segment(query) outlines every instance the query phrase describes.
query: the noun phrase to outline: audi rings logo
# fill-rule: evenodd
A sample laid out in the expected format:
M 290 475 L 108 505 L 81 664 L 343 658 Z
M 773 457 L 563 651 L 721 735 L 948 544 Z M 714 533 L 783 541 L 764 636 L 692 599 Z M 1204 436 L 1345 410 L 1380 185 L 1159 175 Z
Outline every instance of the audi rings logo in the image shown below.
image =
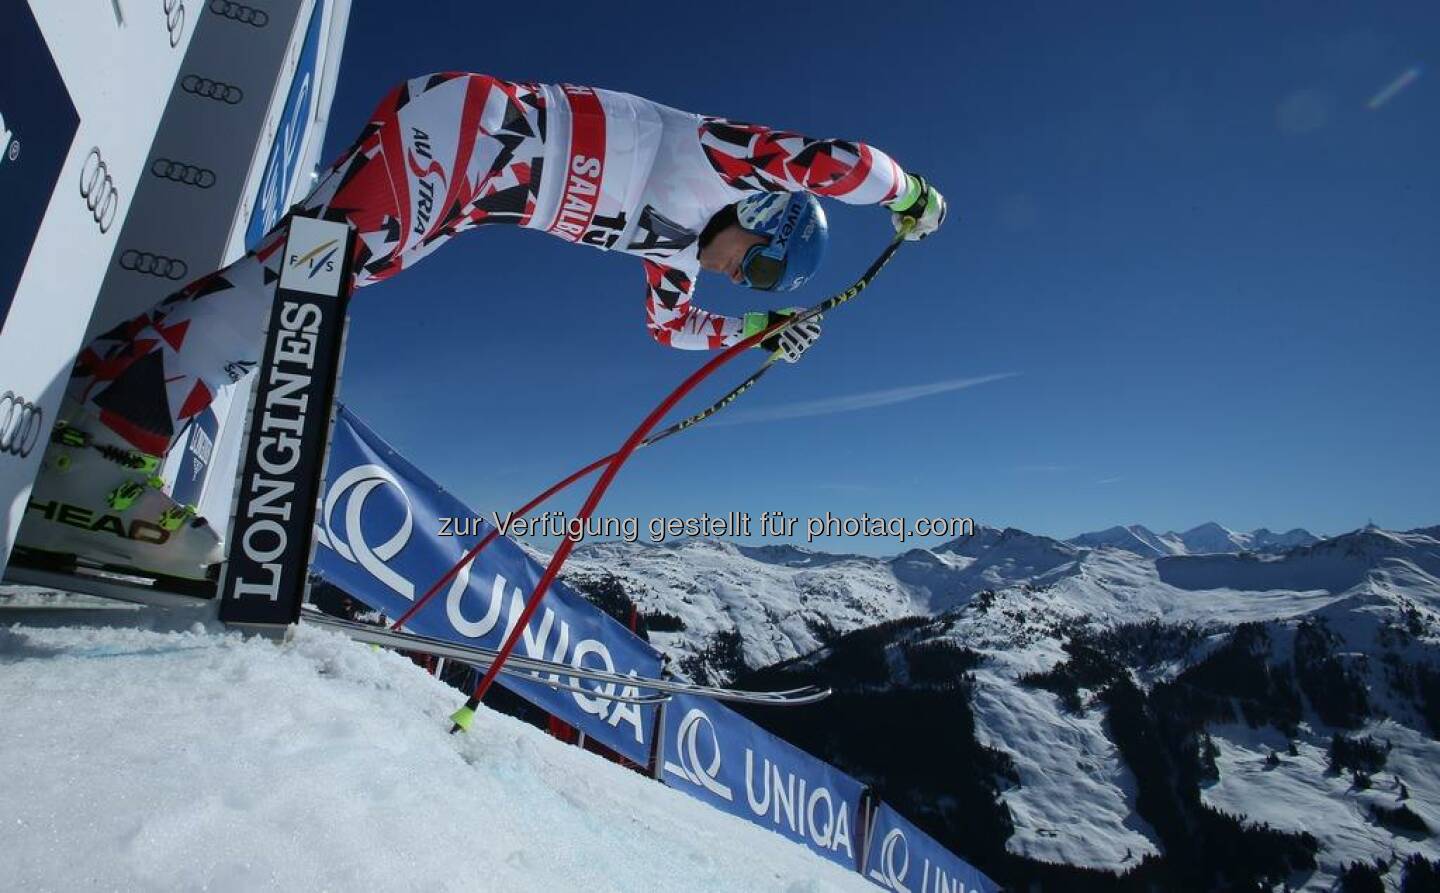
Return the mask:
M 685 778 L 696 785 L 727 801 L 733 801 L 733 794 L 730 788 L 718 781 L 721 759 L 719 740 L 712 721 L 700 708 L 691 708 L 679 725 L 676 737 L 676 751 L 679 761 L 678 765 L 667 762 L 666 769 Z M 707 763 L 701 759 L 700 737 L 703 733 L 708 737 L 710 758 Z
M 908 847 L 908 842 L 900 828 L 893 828 L 885 837 L 881 845 L 879 856 L 879 865 L 870 871 L 871 877 L 882 885 L 898 893 L 909 893 L 909 889 L 904 882 L 909 866 L 910 857 Z
M 239 87 L 191 74 L 181 79 L 181 88 L 187 92 L 199 96 L 233 105 L 241 102 L 243 98 L 243 92 Z
M 171 48 L 177 48 L 183 36 L 185 21 L 185 9 L 183 0 L 162 0 L 161 4 L 164 15 Z
M 82 166 L 79 181 L 79 193 L 85 201 L 86 207 L 102 233 L 106 233 L 112 225 L 117 214 L 120 199 L 108 167 L 97 147 L 92 147 Z
M 389 470 L 380 465 L 366 464 L 349 469 L 338 477 L 325 495 L 320 522 L 316 531 L 316 539 L 346 560 L 359 565 L 378 580 L 400 595 L 410 600 L 414 600 L 414 584 L 385 564 L 406 546 L 413 530 L 413 513 L 405 490 Z M 362 523 L 366 501 L 376 489 L 386 484 L 398 491 L 403 518 L 394 534 L 376 547 L 367 542 Z M 335 529 L 332 522 L 337 506 L 348 496 L 343 519 L 343 537 Z
M 151 172 L 154 176 L 171 180 L 175 182 L 206 189 L 214 185 L 217 177 L 213 171 L 194 165 L 163 158 L 158 158 L 152 163 Z
M 0 453 L 23 458 L 29 456 L 41 436 L 44 416 L 43 409 L 19 395 L 7 390 L 0 397 Z
M 128 248 L 120 257 L 119 266 L 124 269 L 165 279 L 177 281 L 185 277 L 189 267 L 181 260 Z
M 209 7 L 212 12 L 235 21 L 251 25 L 257 28 L 263 28 L 268 24 L 269 18 L 267 12 L 255 8 L 226 0 L 212 0 Z

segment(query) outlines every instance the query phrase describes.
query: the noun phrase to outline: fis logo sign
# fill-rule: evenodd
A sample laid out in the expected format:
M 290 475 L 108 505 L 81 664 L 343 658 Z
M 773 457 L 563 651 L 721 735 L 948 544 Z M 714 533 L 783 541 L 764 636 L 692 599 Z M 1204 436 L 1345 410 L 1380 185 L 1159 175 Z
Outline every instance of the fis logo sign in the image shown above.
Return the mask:
M 14 138 L 14 134 L 6 124 L 3 113 L 0 113 L 0 163 L 6 161 L 13 162 L 18 159 L 20 152 L 20 141 Z
M 340 253 L 343 240 L 336 237 L 335 223 L 298 217 L 292 219 L 287 252 L 281 275 L 281 287 L 320 295 L 335 295 L 339 290 L 339 278 L 342 265 Z
M 300 256 L 292 256 L 290 260 L 292 268 L 303 264 L 307 265 L 307 277 L 312 279 L 321 271 L 330 272 L 334 267 L 334 256 L 339 239 L 333 239 L 324 243 Z

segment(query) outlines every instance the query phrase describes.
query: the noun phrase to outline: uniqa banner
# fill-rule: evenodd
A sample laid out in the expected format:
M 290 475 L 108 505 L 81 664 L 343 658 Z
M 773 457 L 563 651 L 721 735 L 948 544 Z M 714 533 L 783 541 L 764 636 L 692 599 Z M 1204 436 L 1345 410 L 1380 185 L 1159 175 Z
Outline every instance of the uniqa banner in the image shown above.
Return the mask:
M 866 877 L 883 888 L 901 893 L 994 893 L 1000 888 L 985 875 L 955 856 L 884 803 L 879 803 L 874 815 L 868 855 L 866 861 Z
M 402 614 L 492 527 L 488 522 L 468 523 L 476 514 L 405 460 L 343 405 L 337 413 L 316 534 L 315 571 L 392 620 Z M 498 648 L 512 629 L 544 570 L 511 540 L 500 535 L 441 592 L 405 624 L 408 631 L 461 644 Z M 660 673 L 660 653 L 557 580 L 523 633 L 515 654 L 581 667 L 652 677 Z M 655 709 L 562 690 L 503 673 L 499 683 L 640 765 L 649 764 Z M 608 695 L 637 696 L 640 690 L 561 676 L 559 681 Z M 465 518 L 472 536 L 440 536 L 441 519 Z
M 863 786 L 856 780 L 778 738 L 711 699 L 678 694 L 666 705 L 663 777 L 664 783 L 802 844 L 827 859 L 854 871 L 858 866 L 857 816 Z

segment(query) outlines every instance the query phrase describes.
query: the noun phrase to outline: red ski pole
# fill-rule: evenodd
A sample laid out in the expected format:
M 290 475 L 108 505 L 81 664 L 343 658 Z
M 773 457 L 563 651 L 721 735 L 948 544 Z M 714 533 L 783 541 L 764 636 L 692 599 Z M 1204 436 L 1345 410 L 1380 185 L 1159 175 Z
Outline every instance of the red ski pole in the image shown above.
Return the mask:
M 909 226 L 903 224 L 894 238 L 861 278 L 848 289 L 802 312 L 787 318 L 727 348 L 689 376 L 666 397 L 641 423 L 612 457 L 577 514 L 582 529 L 591 516 L 618 472 L 635 450 L 644 444 L 646 436 L 679 401 L 716 370 L 739 354 L 787 327 L 810 318 L 848 301 L 860 293 L 888 262 L 908 234 Z M 567 537 L 561 541 L 509 635 L 469 699 L 452 716 L 452 734 L 468 728 L 480 703 L 514 649 L 577 541 Z M 725 405 L 768 368 L 773 356 L 765 367 L 712 408 L 693 418 L 696 422 Z M 693 423 L 690 418 L 663 433 L 673 433 Z M 588 468 L 573 474 L 571 479 L 582 476 Z M 559 490 L 563 484 L 551 489 Z
M 865 289 L 898 249 L 909 226 L 902 229 L 859 279 L 847 289 L 830 297 L 804 312 L 780 321 L 752 338 L 761 340 L 799 322 L 829 310 L 852 299 Z M 651 445 L 700 423 L 723 409 L 752 387 L 772 366 L 776 358 L 772 354 L 758 370 L 709 407 L 672 425 L 655 435 L 640 442 L 634 449 Z M 406 611 L 391 626 L 397 631 L 425 606 L 445 585 L 449 583 L 498 536 L 499 531 L 493 529 L 469 550 Z M 601 457 L 551 486 L 511 514 L 511 518 L 519 518 L 586 475 L 615 458 L 618 452 Z M 700 370 L 708 375 L 713 366 Z
M 582 527 L 591 516 L 618 472 L 644 438 L 674 405 L 717 369 L 743 351 L 752 347 L 772 334 L 771 328 L 777 330 L 783 325 L 778 323 L 727 348 L 689 376 L 660 403 L 631 434 L 622 447 L 615 453 L 583 504 L 577 516 Z M 561 541 L 509 635 L 467 702 L 452 715 L 452 733 L 468 728 L 473 718 L 474 712 L 522 636 L 530 619 L 539 607 L 551 585 L 577 541 L 567 537 Z

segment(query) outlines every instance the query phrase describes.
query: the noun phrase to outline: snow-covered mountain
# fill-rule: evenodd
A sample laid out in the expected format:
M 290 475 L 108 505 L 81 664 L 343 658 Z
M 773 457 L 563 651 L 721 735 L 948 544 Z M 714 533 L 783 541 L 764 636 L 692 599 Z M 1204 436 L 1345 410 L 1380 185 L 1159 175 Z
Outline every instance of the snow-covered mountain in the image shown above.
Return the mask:
M 965 603 L 977 592 L 1028 581 L 1035 586 L 1075 572 L 1084 549 L 1019 530 L 977 527 L 975 533 L 930 550 L 914 549 L 891 558 L 831 554 L 787 545 L 751 547 L 704 539 L 677 540 L 662 544 L 610 542 L 581 544 L 566 565 L 565 578 L 584 589 L 614 579 L 648 617 L 652 640 L 694 678 L 724 682 L 740 670 L 757 668 L 810 653 L 841 634 L 891 619 L 922 614 L 936 614 Z
M 1108 547 L 1126 550 L 1145 557 L 1177 554 L 1178 543 L 1174 539 L 1172 534 L 1163 538 L 1142 525 L 1127 525 L 1108 528 L 1104 530 L 1081 534 L 1068 540 L 1070 544 L 1084 548 L 1099 548 Z
M 942 546 L 882 559 L 693 542 L 661 546 L 590 545 L 583 550 L 583 574 L 614 573 L 649 616 L 682 615 L 684 623 L 652 638 L 685 665 L 750 685 L 817 678 L 839 686 L 840 694 L 814 710 L 751 714 L 806 748 L 867 780 L 1003 883 L 1096 881 L 1077 869 L 1129 874 L 1132 883 L 1165 886 L 1187 876 L 1198 886 L 1282 881 L 1304 889 L 1328 889 L 1352 863 L 1384 861 L 1386 884 L 1398 887 L 1407 857 L 1440 858 L 1440 529 L 1395 533 L 1371 527 L 1273 553 L 1227 546 L 1264 538 L 1205 524 L 1174 542 L 1184 552 L 1116 548 L 1120 530 L 1137 542 L 1165 540 L 1143 529 L 1115 528 L 1080 544 L 990 527 Z M 1220 846 L 1246 855 L 1219 874 L 1204 861 Z M 705 659 L 726 639 L 737 643 L 728 664 Z M 780 666 L 761 669 L 774 654 L 793 658 Z M 788 635 L 787 617 L 810 635 Z
M 927 605 L 893 574 L 887 562 L 861 556 L 836 556 L 789 546 L 752 548 L 701 538 L 659 544 L 613 542 L 584 544 L 576 548 L 566 566 L 565 579 L 586 589 L 613 577 L 646 614 L 652 641 L 669 653 L 686 673 L 698 680 L 724 681 L 741 669 L 764 666 L 812 652 L 841 633 L 889 619 L 923 612 Z
M 1299 527 L 1283 533 L 1276 533 L 1262 527 L 1247 533 L 1234 531 L 1214 522 L 1206 522 L 1183 532 L 1170 531 L 1158 534 L 1142 525 L 1118 526 L 1099 531 L 1083 533 L 1066 541 L 1071 544 L 1085 548 L 1111 547 L 1126 550 L 1145 557 L 1243 552 L 1247 551 L 1268 552 L 1282 551 L 1316 542 L 1320 538 Z

